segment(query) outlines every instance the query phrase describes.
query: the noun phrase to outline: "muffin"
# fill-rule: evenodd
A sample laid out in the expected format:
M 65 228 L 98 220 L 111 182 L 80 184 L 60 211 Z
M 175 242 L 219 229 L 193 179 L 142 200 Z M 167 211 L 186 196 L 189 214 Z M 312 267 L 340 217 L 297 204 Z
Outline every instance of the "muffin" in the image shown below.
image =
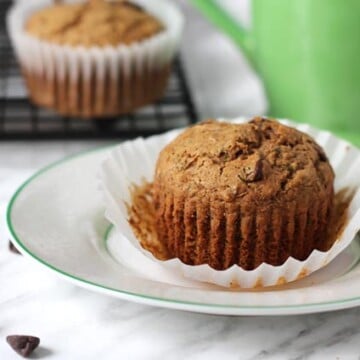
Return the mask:
M 216 270 L 224 270 L 235 264 L 246 270 L 254 269 L 263 263 L 278 266 L 282 264 L 291 256 L 299 260 L 305 260 L 314 249 L 325 251 L 329 248 L 328 226 L 332 217 L 334 197 L 334 173 L 322 148 L 308 135 L 272 120 L 257 117 L 247 123 L 237 124 L 208 121 L 187 129 L 161 151 L 156 167 L 153 189 L 157 234 L 168 249 L 172 257 L 176 257 L 186 264 L 193 265 L 208 264 Z
M 83 117 L 104 117 L 128 113 L 140 107 L 153 102 L 164 94 L 171 67 L 171 63 L 177 49 L 182 26 L 182 17 L 172 5 L 164 2 L 144 1 L 144 6 L 125 1 L 90 0 L 83 2 L 55 4 L 51 2 L 44 8 L 44 1 L 19 2 L 11 10 L 8 17 L 8 27 L 27 86 L 30 98 L 35 104 L 54 109 L 63 115 Z

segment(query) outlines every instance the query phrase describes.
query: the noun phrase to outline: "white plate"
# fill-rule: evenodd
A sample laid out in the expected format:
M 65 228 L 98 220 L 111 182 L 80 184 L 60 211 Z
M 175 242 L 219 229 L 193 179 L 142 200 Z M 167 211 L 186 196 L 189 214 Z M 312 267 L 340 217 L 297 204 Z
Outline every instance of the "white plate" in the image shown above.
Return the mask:
M 336 174 L 334 185 L 335 191 L 340 191 L 345 189 L 354 190 L 354 194 L 349 205 L 346 225 L 340 235 L 329 250 L 325 252 L 314 250 L 307 259 L 301 261 L 290 257 L 280 266 L 274 267 L 268 264 L 263 264 L 255 269 L 247 271 L 235 265 L 224 271 L 218 271 L 205 264 L 193 266 L 182 263 L 179 259 L 171 259 L 167 261 L 159 261 L 148 251 L 142 249 L 128 221 L 128 211 L 124 204 L 132 200 L 131 189 L 134 184 L 140 185 L 145 181 L 153 181 L 156 164 L 160 151 L 183 131 L 183 129 L 174 130 L 146 139 L 140 138 L 120 144 L 110 154 L 99 170 L 100 183 L 104 198 L 106 218 L 113 224 L 122 237 L 122 241 L 117 240 L 110 243 L 112 252 L 121 262 L 141 264 L 141 270 L 147 277 L 149 273 L 156 273 L 156 280 L 178 283 L 178 277 L 215 284 L 224 287 L 233 287 L 240 284 L 243 289 L 258 287 L 259 282 L 267 286 L 275 286 L 280 280 L 281 283 L 294 281 L 303 273 L 309 274 L 321 268 L 348 247 L 360 229 L 360 190 L 359 186 L 360 170 L 360 151 L 346 142 L 337 138 L 328 132 L 315 129 L 306 124 L 297 124 L 285 119 L 279 119 L 280 122 L 307 133 L 324 148 Z M 236 124 L 246 123 L 248 119 L 241 117 L 225 121 Z M 128 240 L 128 246 L 124 243 Z
M 23 184 L 14 195 L 8 207 L 7 216 L 8 231 L 16 247 L 25 255 L 42 266 L 65 279 L 90 290 L 141 303 L 176 309 L 216 314 L 241 315 L 277 315 L 309 313 L 349 308 L 360 304 L 360 249 L 358 238 L 328 266 L 299 281 L 272 289 L 245 291 L 227 290 L 216 286 L 199 283 L 182 283 L 174 284 L 156 281 L 156 274 L 140 274 L 136 270 L 138 264 L 118 263 L 107 250 L 106 242 L 119 241 L 119 237 L 114 237 L 108 222 L 104 219 L 104 209 L 98 186 L 97 175 L 100 164 L 112 148 L 105 148 L 75 156 L 49 166 L 39 172 Z

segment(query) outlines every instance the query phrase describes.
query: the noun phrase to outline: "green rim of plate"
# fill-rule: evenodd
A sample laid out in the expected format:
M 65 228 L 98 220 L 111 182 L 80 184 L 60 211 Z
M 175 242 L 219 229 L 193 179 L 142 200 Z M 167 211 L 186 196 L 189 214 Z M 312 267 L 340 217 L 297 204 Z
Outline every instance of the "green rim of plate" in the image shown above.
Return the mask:
M 42 168 L 24 182 L 15 192 L 11 198 L 6 211 L 6 220 L 8 229 L 13 239 L 16 243 L 27 255 L 46 267 L 56 272 L 60 275 L 74 281 L 80 285 L 89 285 L 92 287 L 96 287 L 115 293 L 126 295 L 135 299 L 146 300 L 154 300 L 158 302 L 178 304 L 189 306 L 193 306 L 215 308 L 254 310 L 261 309 L 275 310 L 286 309 L 304 309 L 312 307 L 316 310 L 321 311 L 330 309 L 321 309 L 327 306 L 337 304 L 337 305 L 346 304 L 346 307 L 351 307 L 350 303 L 354 302 L 353 306 L 360 304 L 360 296 L 341 300 L 315 303 L 310 303 L 299 305 L 281 305 L 277 306 L 265 305 L 252 306 L 248 305 L 234 305 L 212 304 L 170 299 L 162 297 L 157 297 L 139 293 L 135 293 L 110 287 L 105 286 L 101 284 L 87 280 L 66 272 L 56 267 L 40 258 L 26 247 L 17 234 L 12 223 L 11 216 L 13 208 L 18 197 L 30 184 L 43 174 L 63 164 L 84 156 L 94 153 L 104 151 L 115 146 L 114 143 L 110 145 L 85 151 L 79 153 L 54 162 L 49 165 Z M 104 235 L 106 239 L 111 228 L 110 226 Z

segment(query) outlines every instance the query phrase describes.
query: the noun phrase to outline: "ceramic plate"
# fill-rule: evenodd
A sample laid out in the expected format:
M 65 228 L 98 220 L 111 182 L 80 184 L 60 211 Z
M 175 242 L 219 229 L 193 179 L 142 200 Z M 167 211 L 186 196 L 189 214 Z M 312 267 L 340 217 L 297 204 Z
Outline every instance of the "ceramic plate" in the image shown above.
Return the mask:
M 48 270 L 63 278 L 87 289 L 120 298 L 146 304 L 176 309 L 216 314 L 239 315 L 279 315 L 308 313 L 342 309 L 360 305 L 360 247 L 357 237 L 348 248 L 326 267 L 301 280 L 279 287 L 246 291 L 232 290 L 202 283 L 161 282 L 156 279 L 156 274 L 142 274 L 137 271 L 138 264 L 133 264 L 116 260 L 111 251 L 113 241 L 120 241 L 121 237 L 113 231 L 110 225 L 104 217 L 104 208 L 98 186 L 97 174 L 100 164 L 112 148 L 105 148 L 76 156 L 54 164 L 40 171 L 27 181 L 17 190 L 8 206 L 7 223 L 9 234 L 16 247 L 25 255 Z

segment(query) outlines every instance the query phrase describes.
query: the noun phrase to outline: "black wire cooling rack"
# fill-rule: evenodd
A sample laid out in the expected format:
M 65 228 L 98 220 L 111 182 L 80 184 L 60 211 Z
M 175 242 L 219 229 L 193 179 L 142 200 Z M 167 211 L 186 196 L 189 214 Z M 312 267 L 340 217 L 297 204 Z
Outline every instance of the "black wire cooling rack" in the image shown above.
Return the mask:
M 197 116 L 180 59 L 176 59 L 165 96 L 154 104 L 140 109 L 133 113 L 112 118 L 83 120 L 78 118 L 63 117 L 49 110 L 36 107 L 29 102 L 24 84 L 7 35 L 4 21 L 7 9 L 10 5 L 10 1 L 0 0 L 0 140 L 83 139 L 101 139 L 130 138 L 142 135 L 145 136 L 163 132 L 176 127 L 186 126 L 197 121 Z

